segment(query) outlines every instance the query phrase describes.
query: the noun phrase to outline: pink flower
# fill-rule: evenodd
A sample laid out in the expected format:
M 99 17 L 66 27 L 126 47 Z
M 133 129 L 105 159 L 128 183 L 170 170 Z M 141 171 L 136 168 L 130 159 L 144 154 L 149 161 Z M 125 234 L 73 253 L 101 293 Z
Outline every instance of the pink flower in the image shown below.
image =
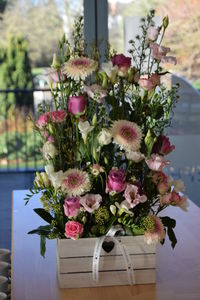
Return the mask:
M 79 197 L 70 197 L 65 199 L 63 207 L 64 207 L 64 212 L 67 217 L 75 217 L 77 216 L 80 209 L 80 201 Z
M 106 184 L 106 193 L 113 192 L 122 192 L 126 187 L 126 181 L 125 183 L 126 176 L 125 171 L 124 171 L 121 169 L 112 169 L 109 173 L 108 180 Z
M 88 96 L 94 100 L 95 100 L 99 103 L 102 103 L 104 98 L 106 97 L 107 93 L 101 86 L 97 84 L 94 84 L 90 86 L 86 86 L 84 87 L 86 92 Z
M 125 198 L 128 203 L 129 203 L 131 208 L 134 208 L 136 205 L 140 203 L 144 203 L 147 199 L 146 195 L 140 195 L 138 189 L 139 188 L 135 185 L 128 184 L 125 190 L 124 195 Z
M 150 45 L 150 48 L 152 52 L 152 57 L 155 59 L 160 60 L 167 55 L 168 52 L 170 52 L 170 48 L 161 46 L 155 43 L 154 43 Z
M 173 151 L 175 148 L 175 146 L 170 144 L 169 138 L 165 136 L 161 135 L 160 135 L 157 140 L 153 147 L 153 148 L 152 152 L 155 153 L 162 155 L 166 155 Z
M 41 129 L 45 126 L 46 126 L 49 119 L 49 113 L 48 112 L 43 114 L 42 114 L 38 120 L 37 122 L 37 126 Z
M 54 139 L 51 135 L 50 137 L 49 135 L 48 140 L 50 143 L 54 143 Z
M 61 71 L 60 69 L 57 73 L 57 71 L 53 69 L 51 69 L 49 74 L 51 78 L 55 83 L 60 83 L 58 82 L 63 81 L 67 78 L 65 76 Z
M 186 196 L 181 196 L 180 194 L 173 190 L 171 193 L 168 193 L 164 195 L 160 198 L 160 204 L 163 205 L 171 205 L 178 206 L 184 210 L 186 211 L 188 206 L 189 206 Z
M 60 123 L 64 121 L 67 115 L 66 111 L 62 110 L 58 110 L 50 112 L 50 118 L 52 122 L 56 123 Z
M 147 244 L 157 244 L 157 243 L 162 241 L 165 237 L 165 232 L 163 224 L 160 218 L 156 216 L 151 216 L 152 219 L 154 223 L 154 229 L 150 230 L 147 230 L 144 235 L 144 239 Z
M 162 171 L 163 168 L 171 162 L 164 160 L 165 159 L 161 156 L 157 154 L 152 154 L 150 158 L 151 159 L 146 160 L 146 164 L 148 165 L 149 169 L 153 170 L 154 171 L 160 171 L 158 172 Z
M 169 63 L 176 64 L 177 62 L 176 58 L 171 56 L 166 56 L 169 51 L 170 53 L 170 48 L 161 46 L 155 43 L 150 45 L 150 48 L 152 52 L 152 57 L 157 60 L 161 60 L 161 62 L 165 63 Z
M 170 186 L 168 182 L 169 181 L 162 181 L 164 182 L 160 182 L 157 186 L 158 192 L 162 195 L 168 192 L 170 188 Z
M 160 84 L 160 75 L 156 74 L 152 74 L 151 77 L 148 78 L 148 75 L 142 75 L 140 78 L 138 84 L 139 82 L 140 88 L 141 86 L 144 90 L 148 91 L 151 90 L 157 86 L 161 85 Z
M 147 33 L 146 38 L 148 41 L 153 41 L 157 40 L 160 30 L 160 29 L 159 27 L 155 27 L 151 26 L 147 29 Z
M 87 211 L 90 213 L 91 213 L 99 208 L 101 201 L 102 203 L 102 199 L 101 195 L 97 194 L 88 194 L 83 197 L 81 197 L 80 202 L 81 204 L 85 209 Z
M 78 239 L 82 234 L 83 232 L 83 225 L 76 221 L 68 221 L 65 225 L 65 236 L 68 238 L 70 238 L 74 240 Z
M 168 192 L 171 186 L 168 181 L 168 179 L 166 175 L 162 172 L 157 172 L 152 175 L 152 180 L 157 187 L 159 193 L 162 195 Z
M 69 96 L 68 107 L 68 111 L 73 115 L 80 115 L 84 114 L 86 107 L 86 101 L 84 97 L 82 96 L 71 96 L 70 98 Z
M 129 57 L 127 57 L 122 54 L 118 54 L 118 55 L 113 56 L 112 60 L 113 66 L 118 66 L 119 70 L 118 68 L 118 75 L 123 77 L 124 76 L 128 75 L 128 72 L 127 74 L 129 67 L 130 69 L 131 63 L 131 58 Z

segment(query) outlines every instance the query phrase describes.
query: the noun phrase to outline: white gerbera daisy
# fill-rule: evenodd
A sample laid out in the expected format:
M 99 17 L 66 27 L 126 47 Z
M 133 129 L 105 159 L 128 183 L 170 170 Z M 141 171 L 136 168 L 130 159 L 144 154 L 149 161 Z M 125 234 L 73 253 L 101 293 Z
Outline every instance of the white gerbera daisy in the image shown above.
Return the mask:
M 142 132 L 140 128 L 136 123 L 125 120 L 119 120 L 114 122 L 110 131 L 113 138 L 113 142 L 118 145 L 123 149 L 129 151 L 137 151 L 141 148 L 140 147 L 142 136 Z
M 81 79 L 84 80 L 87 76 L 92 74 L 93 71 L 95 71 L 98 65 L 98 63 L 94 60 L 90 59 L 86 57 L 79 57 L 75 58 L 72 58 L 67 61 L 64 65 L 62 72 L 65 74 L 69 77 L 75 79 L 73 80 L 77 80 Z
M 68 194 L 66 195 L 73 196 L 79 196 L 87 192 L 91 189 L 91 185 L 88 173 L 78 169 L 68 169 L 64 174 L 64 179 L 62 183 L 62 190 Z

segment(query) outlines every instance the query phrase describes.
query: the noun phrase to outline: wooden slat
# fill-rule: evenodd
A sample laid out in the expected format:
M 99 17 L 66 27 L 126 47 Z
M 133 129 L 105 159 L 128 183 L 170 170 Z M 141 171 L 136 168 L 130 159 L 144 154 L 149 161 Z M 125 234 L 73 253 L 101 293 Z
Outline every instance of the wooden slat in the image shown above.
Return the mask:
M 77 240 L 63 239 L 57 241 L 57 248 L 59 252 L 59 256 L 62 258 L 63 257 L 72 257 L 89 256 L 93 256 L 94 247 L 96 242 L 97 238 L 84 238 L 86 239 L 81 239 Z M 126 237 L 121 237 L 122 242 L 126 245 L 129 254 L 151 253 L 156 253 L 156 247 L 153 245 L 147 245 L 144 241 L 143 236 L 134 236 L 136 237 L 128 236 L 124 236 Z M 121 254 L 120 249 L 119 249 L 115 246 L 111 252 L 107 254 L 102 248 L 101 254 L 106 255 L 112 255 L 114 254 L 119 255 Z M 80 252 L 80 248 L 81 250 L 81 255 Z
M 65 288 L 74 288 L 102 286 L 124 285 L 129 285 L 129 284 L 126 271 L 118 271 L 120 272 L 114 271 L 115 272 L 111 271 L 112 272 L 102 272 L 100 273 L 99 282 L 95 283 L 92 279 L 92 273 L 88 273 L 68 274 L 60 274 L 59 277 L 59 283 L 60 287 Z M 149 269 L 147 270 L 136 270 L 135 273 L 136 284 L 140 284 L 155 283 L 156 276 L 156 272 L 155 269 Z
M 58 272 L 62 273 L 77 272 L 83 272 L 92 271 L 92 257 L 80 257 L 82 258 L 78 258 L 60 259 L 60 260 L 58 264 L 59 268 Z M 105 270 L 114 270 L 125 269 L 124 260 L 122 255 L 120 256 L 108 256 L 102 257 L 100 258 L 99 269 L 100 271 Z M 131 255 L 131 259 L 132 263 L 134 269 L 144 269 L 155 268 L 156 262 L 156 255 L 154 254 L 147 254 L 143 255 Z

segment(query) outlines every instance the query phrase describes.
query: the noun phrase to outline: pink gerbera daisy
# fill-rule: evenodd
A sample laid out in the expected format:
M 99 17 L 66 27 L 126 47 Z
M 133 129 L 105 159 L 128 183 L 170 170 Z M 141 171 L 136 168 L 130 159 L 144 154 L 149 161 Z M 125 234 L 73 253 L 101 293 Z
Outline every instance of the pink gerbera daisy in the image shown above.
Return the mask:
M 83 194 L 91 189 L 91 185 L 88 173 L 80 170 L 78 169 L 70 169 L 64 173 L 64 179 L 62 183 L 62 190 L 68 194 L 66 195 L 73 196 L 79 196 Z
M 147 230 L 144 235 L 144 239 L 147 244 L 157 244 L 157 243 L 162 241 L 165 237 L 165 232 L 163 224 L 160 218 L 156 216 L 150 215 L 147 217 L 150 218 L 152 223 L 153 223 L 153 228 L 149 230 L 147 228 Z
M 98 65 L 98 63 L 94 60 L 90 59 L 86 57 L 77 57 L 75 58 L 69 59 L 64 65 L 63 69 L 63 73 L 67 75 L 67 76 L 76 80 L 82 79 L 83 80 L 89 75 L 91 75 L 93 71 L 95 71 Z
M 135 151 L 139 150 L 141 142 L 142 137 L 142 133 L 140 128 L 136 123 L 124 120 L 118 120 L 113 123 L 111 130 L 111 134 L 113 138 L 113 142 L 118 145 L 123 149 L 131 151 Z

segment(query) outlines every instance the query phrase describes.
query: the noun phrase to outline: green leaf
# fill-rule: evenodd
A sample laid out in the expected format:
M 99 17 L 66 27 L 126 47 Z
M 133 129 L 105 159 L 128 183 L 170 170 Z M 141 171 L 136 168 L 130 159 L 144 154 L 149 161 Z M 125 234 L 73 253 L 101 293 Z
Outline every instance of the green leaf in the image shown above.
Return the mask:
M 40 252 L 41 256 L 45 257 L 46 247 L 46 236 L 42 235 L 40 235 Z
M 51 222 L 55 219 L 51 216 L 52 215 L 45 210 L 46 209 L 40 208 L 35 208 L 34 210 L 36 214 L 37 214 L 44 220 L 48 223 L 51 224 Z
M 51 226 L 49 225 L 45 225 L 47 226 L 41 226 L 34 230 L 28 232 L 28 234 L 34 234 L 43 235 L 47 236 L 50 232 L 51 230 Z

